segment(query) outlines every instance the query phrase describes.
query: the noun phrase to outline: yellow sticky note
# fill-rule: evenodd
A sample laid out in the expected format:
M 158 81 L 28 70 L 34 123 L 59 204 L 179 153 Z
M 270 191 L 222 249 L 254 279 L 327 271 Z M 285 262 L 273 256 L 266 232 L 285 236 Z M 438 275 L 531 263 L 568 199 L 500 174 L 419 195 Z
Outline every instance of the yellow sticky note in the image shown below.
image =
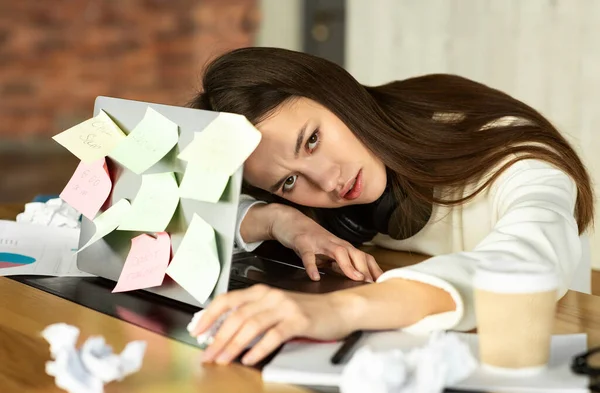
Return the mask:
M 125 135 L 121 130 L 103 110 L 97 116 L 81 123 L 53 137 L 54 140 L 63 146 L 85 163 L 92 163 L 108 155 L 121 141 L 125 139 Z
M 114 159 L 130 170 L 137 174 L 141 174 L 155 164 L 161 159 L 177 144 L 179 136 L 177 124 L 173 122 L 152 108 L 148 107 L 144 117 L 126 138 L 110 153 L 110 157 Z
M 78 250 L 78 253 L 116 229 L 119 225 L 124 216 L 128 213 L 131 207 L 129 201 L 125 199 L 121 199 L 116 203 L 100 215 L 93 220 L 95 227 L 95 233 L 85 245 Z
M 149 232 L 164 232 L 173 216 L 179 201 L 179 192 L 177 183 L 174 174 L 171 172 L 163 173 L 142 175 L 142 184 L 133 202 L 130 210 L 116 229 L 121 230 Z
M 229 175 L 217 172 L 210 172 L 206 171 L 195 160 L 188 162 L 185 173 L 179 188 L 179 194 L 180 198 L 187 198 L 214 203 L 218 202 L 229 180 Z
M 194 214 L 191 222 L 171 262 L 166 271 L 166 273 L 197 300 L 201 303 L 207 302 L 206 301 L 214 289 L 219 277 L 220 271 L 220 267 L 214 229 L 198 215 Z
M 261 139 L 261 134 L 244 116 L 230 113 L 221 113 L 201 132 L 196 133 L 194 139 L 177 157 L 187 162 L 196 161 L 198 166 L 206 172 L 213 172 L 222 173 L 230 176 L 236 171 L 257 147 Z

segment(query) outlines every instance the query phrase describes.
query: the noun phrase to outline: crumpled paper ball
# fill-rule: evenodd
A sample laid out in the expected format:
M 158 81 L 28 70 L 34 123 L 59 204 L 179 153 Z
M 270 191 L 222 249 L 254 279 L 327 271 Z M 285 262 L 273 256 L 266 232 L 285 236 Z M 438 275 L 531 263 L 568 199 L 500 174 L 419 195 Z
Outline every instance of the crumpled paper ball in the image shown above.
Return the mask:
M 442 332 L 433 332 L 426 346 L 414 348 L 408 351 L 397 349 L 382 351 L 375 351 L 369 346 L 362 347 L 355 353 L 344 369 L 342 375 L 340 389 L 341 393 L 441 393 L 446 386 L 450 386 L 468 377 L 477 367 L 477 363 L 467 344 L 463 342 L 455 334 Z
M 57 227 L 80 228 L 80 214 L 60 198 L 51 199 L 46 202 L 33 202 L 25 204 L 24 212 L 16 216 L 16 221 L 22 223 L 27 223 L 48 226 Z

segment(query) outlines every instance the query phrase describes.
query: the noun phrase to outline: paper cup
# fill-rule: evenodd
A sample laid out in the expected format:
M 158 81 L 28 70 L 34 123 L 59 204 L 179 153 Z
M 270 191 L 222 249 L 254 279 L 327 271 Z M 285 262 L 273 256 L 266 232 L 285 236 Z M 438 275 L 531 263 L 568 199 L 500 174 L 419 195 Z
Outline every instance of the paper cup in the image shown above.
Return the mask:
M 482 262 L 476 270 L 474 279 L 475 307 L 479 340 L 479 354 L 481 363 L 485 368 L 499 372 L 528 375 L 537 373 L 545 369 L 549 359 L 551 337 L 553 328 L 557 297 L 558 277 L 553 267 L 546 264 L 506 261 Z

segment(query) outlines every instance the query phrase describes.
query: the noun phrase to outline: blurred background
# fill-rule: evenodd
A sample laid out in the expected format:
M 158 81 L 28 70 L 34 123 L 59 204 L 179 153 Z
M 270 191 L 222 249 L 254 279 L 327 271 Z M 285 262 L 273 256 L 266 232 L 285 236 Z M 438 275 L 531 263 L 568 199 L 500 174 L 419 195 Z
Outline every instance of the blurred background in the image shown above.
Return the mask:
M 51 136 L 92 116 L 94 97 L 105 95 L 175 105 L 185 105 L 200 87 L 199 82 L 203 67 L 210 59 L 230 49 L 248 46 L 274 46 L 303 51 L 325 57 L 343 66 L 363 84 L 377 84 L 422 74 L 437 72 L 456 73 L 505 91 L 539 110 L 558 126 L 583 157 L 597 184 L 600 179 L 600 64 L 600 0 L 156 0 L 0 0 L 0 203 L 25 203 L 38 194 L 59 193 L 70 177 L 77 163 L 73 156 L 53 141 Z M 595 235 L 592 242 L 594 266 L 600 266 L 600 237 Z

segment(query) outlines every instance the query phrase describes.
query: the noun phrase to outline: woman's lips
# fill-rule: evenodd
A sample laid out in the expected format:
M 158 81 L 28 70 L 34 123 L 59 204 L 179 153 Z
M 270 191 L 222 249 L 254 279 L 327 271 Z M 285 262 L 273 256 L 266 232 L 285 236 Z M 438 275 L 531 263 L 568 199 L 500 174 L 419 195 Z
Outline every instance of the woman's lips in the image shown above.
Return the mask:
M 353 200 L 357 198 L 361 195 L 363 187 L 363 185 L 362 170 L 360 170 L 354 180 L 354 182 L 351 186 L 349 190 L 349 191 L 344 194 L 343 198 L 349 200 Z

